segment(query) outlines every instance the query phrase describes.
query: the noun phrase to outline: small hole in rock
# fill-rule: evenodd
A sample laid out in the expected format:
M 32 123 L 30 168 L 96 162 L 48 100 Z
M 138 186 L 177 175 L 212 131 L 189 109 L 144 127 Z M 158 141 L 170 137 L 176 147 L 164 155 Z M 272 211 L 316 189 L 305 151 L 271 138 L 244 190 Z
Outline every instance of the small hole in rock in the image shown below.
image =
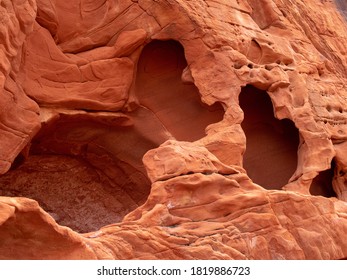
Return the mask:
M 235 69 L 240 69 L 242 66 L 243 65 L 239 63 L 235 63 L 234 66 Z
M 310 187 L 310 192 L 312 195 L 319 196 L 323 196 L 328 198 L 333 197 L 337 197 L 332 185 L 333 179 L 334 177 L 335 163 L 336 162 L 332 161 L 331 166 L 331 168 L 327 170 L 319 172 L 319 173 L 313 180 Z

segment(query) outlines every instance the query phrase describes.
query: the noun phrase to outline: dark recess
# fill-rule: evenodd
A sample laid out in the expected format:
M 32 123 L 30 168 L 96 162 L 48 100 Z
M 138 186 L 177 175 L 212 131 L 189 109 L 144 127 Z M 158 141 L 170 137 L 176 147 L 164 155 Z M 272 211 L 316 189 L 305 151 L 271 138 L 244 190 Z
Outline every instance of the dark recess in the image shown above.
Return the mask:
M 243 164 L 250 178 L 256 183 L 268 189 L 281 189 L 288 181 L 295 171 L 297 166 L 297 150 L 299 142 L 299 133 L 293 122 L 289 119 L 279 120 L 274 117 L 273 106 L 270 98 L 267 93 L 252 86 L 247 86 L 243 88 L 239 97 L 240 106 L 244 112 L 244 119 L 241 125 L 245 133 L 247 141 Z
M 332 182 L 334 177 L 335 163 L 336 162 L 332 161 L 330 169 L 320 172 L 313 180 L 310 187 L 310 192 L 312 195 L 319 196 L 323 196 L 328 198 L 333 197 L 338 197 L 333 189 Z

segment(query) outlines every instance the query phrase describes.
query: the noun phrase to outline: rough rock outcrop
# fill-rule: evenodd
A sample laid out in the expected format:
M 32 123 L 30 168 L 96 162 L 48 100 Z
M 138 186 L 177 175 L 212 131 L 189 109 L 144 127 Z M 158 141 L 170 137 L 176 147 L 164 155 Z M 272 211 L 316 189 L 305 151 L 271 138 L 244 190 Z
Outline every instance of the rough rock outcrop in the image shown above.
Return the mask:
M 0 259 L 341 259 L 347 257 L 347 159 L 347 88 L 347 39 L 346 6 L 343 1 L 216 0 L 174 1 L 131 0 L 115 1 L 1 0 L 0 9 Z

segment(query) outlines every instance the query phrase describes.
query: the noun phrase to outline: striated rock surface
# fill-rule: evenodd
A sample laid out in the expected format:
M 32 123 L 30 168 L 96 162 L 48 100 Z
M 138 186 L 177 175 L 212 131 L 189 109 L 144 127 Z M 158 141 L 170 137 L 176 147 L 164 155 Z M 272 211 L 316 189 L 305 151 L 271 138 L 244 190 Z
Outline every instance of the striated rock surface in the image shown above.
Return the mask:
M 115 1 L 1 0 L 0 8 L 0 259 L 342 259 L 347 257 L 347 104 L 347 37 L 346 6 L 344 1 L 215 0 L 175 1 L 161 0 Z

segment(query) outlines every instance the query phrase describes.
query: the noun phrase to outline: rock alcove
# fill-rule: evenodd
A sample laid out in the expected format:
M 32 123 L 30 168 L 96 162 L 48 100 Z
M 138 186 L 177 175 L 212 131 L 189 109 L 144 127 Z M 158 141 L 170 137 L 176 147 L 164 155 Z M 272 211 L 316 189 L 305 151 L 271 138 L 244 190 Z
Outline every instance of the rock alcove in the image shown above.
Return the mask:
M 239 102 L 244 114 L 244 120 L 241 124 L 246 136 L 246 151 L 243 158 L 244 160 L 243 164 L 250 178 L 256 183 L 268 189 L 280 189 L 287 184 L 297 167 L 297 152 L 299 141 L 299 134 L 297 129 L 292 121 L 287 119 L 279 120 L 274 117 L 273 106 L 270 98 L 267 93 L 252 86 L 247 86 L 242 89 L 239 98 Z
M 176 139 L 182 141 L 195 141 L 205 136 L 205 128 L 210 124 L 222 120 L 224 113 L 222 106 L 218 103 L 208 106 L 201 101 L 198 88 L 193 84 L 192 77 L 190 83 L 182 83 L 182 73 L 186 69 L 187 65 L 182 45 L 178 42 L 173 40 L 163 41 L 155 40 L 148 44 L 144 49 L 138 64 L 137 80 L 136 85 L 136 94 L 141 105 L 152 112 L 155 116 L 170 133 Z
M 0 195 L 16 197 L 21 196 L 37 200 L 42 208 L 46 211 L 61 225 L 67 226 L 78 232 L 91 232 L 110 224 L 120 222 L 124 216 L 145 202 L 149 194 L 151 186 L 141 159 L 147 151 L 155 148 L 167 140 L 172 139 L 193 141 L 204 137 L 206 125 L 222 120 L 224 111 L 220 104 L 208 106 L 201 102 L 198 89 L 193 83 L 182 82 L 182 73 L 187 66 L 182 45 L 175 41 L 153 41 L 145 46 L 139 59 L 134 87 L 136 104 L 125 112 L 103 112 L 79 110 L 68 110 L 41 107 L 42 127 L 31 143 L 29 152 L 25 157 L 20 154 L 9 172 L 0 177 Z

